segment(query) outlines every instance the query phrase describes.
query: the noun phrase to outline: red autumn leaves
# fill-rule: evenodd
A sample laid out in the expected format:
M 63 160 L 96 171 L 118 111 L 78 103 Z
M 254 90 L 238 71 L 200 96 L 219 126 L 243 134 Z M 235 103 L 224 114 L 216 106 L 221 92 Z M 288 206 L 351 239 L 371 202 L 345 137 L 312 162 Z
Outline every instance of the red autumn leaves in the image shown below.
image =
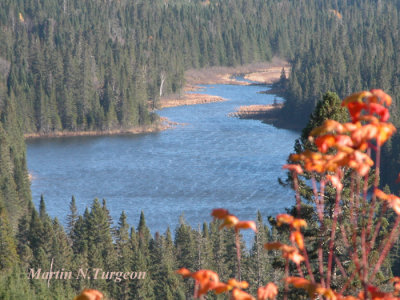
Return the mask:
M 231 299 L 236 300 L 256 300 L 253 296 L 244 291 L 248 286 L 247 281 L 239 281 L 235 279 L 231 279 L 226 283 L 219 281 L 219 277 L 214 271 L 208 270 L 200 270 L 196 272 L 190 272 L 188 269 L 182 268 L 176 272 L 184 277 L 190 277 L 194 279 L 196 284 L 195 294 L 195 298 L 201 297 L 212 290 L 216 294 L 227 293 L 231 292 Z M 235 230 L 236 235 L 238 234 L 239 230 L 250 229 L 257 233 L 256 223 L 253 221 L 241 221 L 235 216 L 231 214 L 225 209 L 214 209 L 211 214 L 214 218 L 221 221 L 220 229 L 225 228 L 231 228 Z M 275 299 L 278 293 L 278 290 L 275 284 L 271 283 L 259 288 L 257 300 Z
M 230 228 L 234 228 L 235 231 L 238 231 L 242 229 L 251 229 L 256 232 L 257 232 L 257 228 L 255 222 L 253 221 L 241 221 L 235 216 L 229 213 L 228 210 L 224 209 L 214 209 L 211 215 L 216 219 L 222 220 L 223 222 L 220 227 L 220 229 L 224 228 L 225 227 Z
M 290 156 L 290 160 L 301 164 L 287 165 L 283 167 L 299 174 L 303 174 L 303 169 L 310 172 L 324 173 L 327 172 L 335 172 L 338 168 L 345 167 L 353 169 L 361 176 L 365 176 L 373 165 L 373 161 L 364 151 L 369 147 L 379 147 L 389 139 L 395 131 L 395 127 L 391 123 L 387 123 L 389 116 L 388 106 L 392 103 L 391 97 L 380 90 L 375 89 L 370 91 L 365 91 L 353 94 L 343 100 L 342 106 L 346 106 L 351 114 L 352 122 L 342 124 L 333 120 L 326 120 L 322 126 L 318 127 L 311 131 L 309 139 L 315 143 L 319 152 L 315 152 L 307 150 L 299 154 L 294 154 Z M 374 141 L 376 146 L 372 145 Z M 331 149 L 335 149 L 332 153 Z
M 208 270 L 200 270 L 196 272 L 191 272 L 185 268 L 180 268 L 176 273 L 181 275 L 185 278 L 189 277 L 194 279 L 198 288 L 195 294 L 195 298 L 198 298 L 206 294 L 211 291 L 214 291 L 215 294 L 219 294 L 231 292 L 231 299 L 238 300 L 256 300 L 253 296 L 242 290 L 248 288 L 249 284 L 245 281 L 238 281 L 235 279 L 229 279 L 227 283 L 221 282 L 218 276 L 214 271 Z M 258 293 L 258 300 L 276 299 L 274 298 L 278 295 L 278 290 L 275 284 L 270 283 L 263 287 L 259 288 Z
M 227 283 L 220 282 L 218 274 L 213 271 L 209 270 L 200 270 L 196 272 L 190 272 L 188 269 L 182 268 L 176 272 L 181 275 L 185 278 L 189 277 L 193 278 L 198 286 L 197 292 L 194 297 L 200 297 L 204 295 L 210 291 L 214 291 L 217 295 L 225 292 L 229 292 L 229 291 L 238 289 L 239 290 L 245 289 L 248 287 L 248 283 L 244 281 L 240 282 L 234 279 L 230 279 Z
M 268 250 L 280 250 L 282 253 L 282 255 L 285 259 L 293 261 L 297 265 L 304 261 L 303 255 L 301 255 L 299 250 L 304 251 L 304 239 L 300 229 L 307 226 L 306 221 L 302 219 L 297 219 L 290 215 L 286 214 L 281 214 L 276 217 L 277 225 L 280 226 L 283 224 L 289 225 L 290 229 L 291 227 L 290 239 L 293 245 L 291 246 L 277 242 L 268 243 L 264 245 L 264 248 Z M 297 247 L 294 246 L 297 245 Z
M 376 197 L 386 202 L 397 214 L 398 215 L 400 215 L 400 198 L 392 194 L 389 195 L 385 193 L 381 190 L 380 189 L 376 189 L 375 192 Z

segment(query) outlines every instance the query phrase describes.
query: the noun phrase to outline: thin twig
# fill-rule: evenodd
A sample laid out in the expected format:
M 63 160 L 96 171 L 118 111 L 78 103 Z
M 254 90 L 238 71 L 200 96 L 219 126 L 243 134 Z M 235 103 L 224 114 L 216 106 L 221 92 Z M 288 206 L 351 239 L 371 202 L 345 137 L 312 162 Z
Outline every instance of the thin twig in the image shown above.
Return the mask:
M 334 256 L 335 261 L 339 268 L 341 272 L 345 278 L 346 280 L 348 277 L 348 276 L 339 258 L 335 255 Z
M 339 211 L 339 206 L 341 197 L 341 193 L 340 189 L 336 189 L 336 195 L 335 206 L 333 216 L 333 220 L 331 234 L 329 245 L 329 254 L 328 258 L 327 275 L 327 282 L 326 284 L 328 288 L 330 287 L 331 279 L 332 266 L 333 254 L 334 243 L 337 223 Z M 339 171 L 337 171 L 337 174 L 339 178 Z
M 235 230 L 235 240 L 236 250 L 238 265 L 238 280 L 241 281 L 241 263 L 240 246 L 240 241 L 239 234 L 237 230 Z
M 366 234 L 367 238 L 370 234 L 372 229 L 372 221 L 375 209 L 376 201 L 376 195 L 377 194 L 373 193 L 371 198 L 371 202 L 368 220 L 367 227 L 367 232 Z M 381 149 L 379 145 L 377 145 L 376 152 L 376 166 L 375 171 L 374 186 L 374 191 L 378 186 L 379 182 L 380 162 L 380 153 L 381 153 L 380 149 Z M 368 187 L 368 173 L 367 173 L 364 184 L 364 186 L 367 185 Z M 364 192 L 366 198 L 367 195 L 367 188 L 364 188 Z M 369 152 L 370 154 L 370 150 L 369 148 Z
M 380 268 L 384 260 L 388 254 L 391 247 L 394 242 L 398 236 L 400 231 L 398 230 L 398 226 L 400 223 L 400 217 L 399 215 L 396 219 L 395 223 L 388 239 L 384 245 L 385 245 L 382 251 L 380 251 L 381 254 L 370 277 L 369 281 L 371 282 L 373 281 L 376 274 Z
M 285 278 L 288 278 L 289 276 L 289 262 L 288 258 L 286 258 L 285 269 Z M 284 299 L 285 300 L 289 299 L 288 298 L 288 283 L 286 280 L 285 282 Z
M 321 239 L 323 238 L 325 230 L 325 224 L 323 218 L 324 207 L 325 187 L 325 179 L 322 179 L 320 183 L 320 198 L 319 205 L 320 205 L 318 213 L 319 214 L 320 222 L 319 234 Z M 323 257 L 323 251 L 322 247 L 323 243 L 321 241 L 318 246 L 318 253 L 319 271 L 321 275 L 321 285 L 326 288 L 326 284 L 324 276 L 324 269 L 323 262 L 324 264 Z
M 293 174 L 293 178 L 294 186 L 296 193 L 296 199 L 297 217 L 300 218 L 301 216 L 301 201 L 299 189 L 297 173 L 294 171 L 291 173 Z
M 382 223 L 383 217 L 386 212 L 387 208 L 387 202 L 384 202 L 383 206 L 381 210 L 380 217 L 375 229 L 374 233 L 369 245 L 368 254 L 370 250 L 374 248 L 376 239 L 378 235 L 380 227 Z

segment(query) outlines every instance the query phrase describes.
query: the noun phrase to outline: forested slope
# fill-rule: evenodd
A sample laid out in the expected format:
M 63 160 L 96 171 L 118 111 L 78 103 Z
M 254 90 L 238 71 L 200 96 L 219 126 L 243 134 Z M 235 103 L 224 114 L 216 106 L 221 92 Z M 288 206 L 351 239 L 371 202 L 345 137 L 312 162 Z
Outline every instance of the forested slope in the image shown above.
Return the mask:
M 184 69 L 216 65 L 232 65 L 269 60 L 274 53 L 285 54 L 291 48 L 281 42 L 282 36 L 287 32 L 288 22 L 284 22 L 271 13 L 277 9 L 277 3 L 260 1 L 221 1 L 205 4 L 199 1 L 105 1 L 79 1 L 65 0 L 19 1 L 4 0 L 0 4 L 0 66 L 2 70 L 3 87 L 0 91 L 0 98 L 16 98 L 18 118 L 25 133 L 46 133 L 62 130 L 76 131 L 85 130 L 108 130 L 149 124 L 157 118 L 149 111 L 156 106 L 160 95 L 178 92 L 184 81 Z

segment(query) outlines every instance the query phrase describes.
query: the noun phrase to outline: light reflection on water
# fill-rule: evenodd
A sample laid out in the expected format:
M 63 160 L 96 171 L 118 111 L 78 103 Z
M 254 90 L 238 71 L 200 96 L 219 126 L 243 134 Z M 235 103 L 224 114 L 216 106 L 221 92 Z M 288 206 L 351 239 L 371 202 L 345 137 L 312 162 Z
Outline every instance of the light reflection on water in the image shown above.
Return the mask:
M 265 86 L 249 86 L 217 85 L 207 87 L 201 92 L 224 97 L 230 101 L 164 109 L 158 113 L 176 122 L 188 124 L 164 132 L 148 134 L 100 137 L 75 137 L 31 140 L 27 142 L 29 171 L 33 174 L 32 191 L 34 202 L 38 205 L 40 194 L 44 194 L 48 213 L 65 224 L 71 195 L 76 196 L 78 209 L 81 214 L 90 206 L 94 198 L 107 199 L 107 204 L 116 225 L 122 209 L 126 212 L 130 224 L 136 227 L 142 209 L 145 214 L 147 223 L 153 234 L 157 231 L 164 233 L 168 225 L 173 231 L 179 222 L 179 216 L 184 214 L 186 221 L 195 227 L 205 221 L 211 221 L 210 213 L 212 208 L 225 207 L 243 220 L 254 219 L 259 209 L 266 220 L 267 215 L 275 215 L 294 203 L 292 191 L 280 186 L 277 179 L 285 174 L 281 168 L 292 149 L 298 133 L 273 127 L 254 120 L 241 120 L 227 116 L 237 107 L 243 105 L 273 103 L 274 95 L 258 94 Z

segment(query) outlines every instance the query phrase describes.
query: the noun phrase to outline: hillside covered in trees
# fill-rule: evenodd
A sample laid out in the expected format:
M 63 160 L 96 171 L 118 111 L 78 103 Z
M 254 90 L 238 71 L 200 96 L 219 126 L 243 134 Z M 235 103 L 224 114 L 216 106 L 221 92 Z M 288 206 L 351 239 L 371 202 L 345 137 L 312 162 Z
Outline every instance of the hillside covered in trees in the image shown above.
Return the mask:
M 52 281 L 48 287 L 45 281 L 26 280 L 26 270 L 30 268 L 50 268 L 52 257 L 56 263 L 53 267 L 74 268 L 81 266 L 112 269 L 127 266 L 138 271 L 149 270 L 153 275 L 145 280 L 128 282 L 117 285 L 111 280 L 96 281 L 94 286 L 116 299 L 184 299 L 192 287 L 176 276 L 172 271 L 181 266 L 214 268 L 227 278 L 235 271 L 235 265 L 224 264 L 234 256 L 230 231 L 219 232 L 214 224 L 206 224 L 202 230 L 194 230 L 182 223 L 172 238 L 171 232 L 151 237 L 142 217 L 137 230 L 129 228 L 123 214 L 117 226 L 112 226 L 106 207 L 97 201 L 82 216 L 78 216 L 72 205 L 68 228 L 62 228 L 58 219 L 51 219 L 46 213 L 43 200 L 39 213 L 33 206 L 30 193 L 23 133 L 47 134 L 56 131 L 73 131 L 122 129 L 154 123 L 159 119 L 154 111 L 161 96 L 179 92 L 184 85 L 184 70 L 217 65 L 231 66 L 266 60 L 279 56 L 288 60 L 292 67 L 290 77 L 282 83 L 286 100 L 281 117 L 303 126 L 326 91 L 336 92 L 341 98 L 360 89 L 382 88 L 394 98 L 391 114 L 395 125 L 400 125 L 400 51 L 400 3 L 395 0 L 322 0 L 318 1 L 262 0 L 222 0 L 210 1 L 186 0 L 88 1 L 66 0 L 1 0 L 0 5 L 0 238 L 0 299 L 71 299 L 87 282 Z M 279 275 L 281 263 L 273 254 L 260 254 L 259 243 L 272 235 L 259 219 L 259 236 L 245 257 L 245 277 L 256 286 Z M 400 167 L 400 133 L 383 150 L 383 181 L 393 185 Z M 277 271 L 270 271 L 272 258 L 276 260 L 272 266 Z

